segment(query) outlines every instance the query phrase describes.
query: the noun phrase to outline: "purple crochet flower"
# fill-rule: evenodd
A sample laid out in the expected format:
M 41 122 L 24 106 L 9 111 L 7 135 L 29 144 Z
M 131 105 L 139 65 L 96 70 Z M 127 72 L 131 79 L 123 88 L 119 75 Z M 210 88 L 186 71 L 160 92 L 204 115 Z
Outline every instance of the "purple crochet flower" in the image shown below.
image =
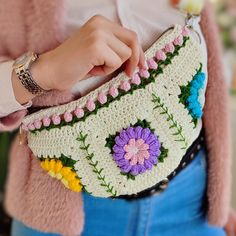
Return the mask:
M 160 151 L 161 145 L 156 135 L 148 128 L 143 128 L 139 126 L 135 127 L 130 127 L 126 129 L 121 131 L 115 138 L 115 144 L 113 147 L 113 158 L 117 164 L 121 169 L 125 173 L 129 173 L 135 176 L 136 175 L 143 173 L 151 169 L 153 165 L 156 165 L 158 161 L 158 157 L 160 156 Z

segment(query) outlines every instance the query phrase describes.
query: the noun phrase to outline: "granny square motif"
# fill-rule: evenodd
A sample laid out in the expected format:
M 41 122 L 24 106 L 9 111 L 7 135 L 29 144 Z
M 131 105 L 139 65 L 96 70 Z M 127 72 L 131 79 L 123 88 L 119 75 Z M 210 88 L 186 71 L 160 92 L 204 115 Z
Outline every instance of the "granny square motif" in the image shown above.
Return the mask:
M 22 128 L 27 131 L 28 144 L 33 153 L 39 160 L 42 168 L 55 178 L 61 181 L 67 188 L 78 192 L 82 190 L 99 197 L 116 197 L 122 195 L 128 195 L 137 193 L 151 187 L 164 180 L 176 169 L 187 150 L 196 138 L 196 125 L 202 115 L 202 109 L 199 99 L 200 90 L 204 87 L 205 76 L 202 70 L 202 55 L 199 43 L 190 32 L 188 28 L 176 25 L 161 36 L 146 52 L 147 64 L 148 68 L 135 73 L 132 78 L 128 78 L 123 72 L 105 84 L 80 99 L 67 104 L 39 111 L 26 117 L 23 121 Z

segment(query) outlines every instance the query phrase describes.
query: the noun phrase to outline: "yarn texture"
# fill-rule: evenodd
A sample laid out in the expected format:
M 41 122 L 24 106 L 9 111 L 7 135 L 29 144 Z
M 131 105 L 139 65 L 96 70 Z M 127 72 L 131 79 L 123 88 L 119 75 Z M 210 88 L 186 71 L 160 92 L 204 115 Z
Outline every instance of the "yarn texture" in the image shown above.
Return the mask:
M 95 196 L 104 197 L 115 197 L 120 195 L 135 194 L 153 186 L 164 179 L 177 168 L 187 150 L 198 136 L 200 131 L 196 127 L 202 115 L 203 104 L 198 101 L 192 105 L 190 96 L 198 98 L 200 88 L 205 92 L 204 71 L 200 71 L 203 55 L 198 41 L 190 34 L 186 35 L 186 30 L 177 25 L 169 30 L 158 39 L 145 53 L 147 60 L 148 69 L 137 72 L 132 78 L 128 78 L 123 72 L 105 84 L 80 99 L 67 104 L 39 111 L 24 118 L 22 128 L 27 131 L 28 144 L 34 155 L 42 162 L 41 166 L 53 176 L 64 182 L 65 186 L 75 191 L 83 190 Z M 65 173 L 59 173 L 65 167 L 60 159 L 63 156 L 72 161 L 73 166 L 67 167 L 75 181 L 70 185 Z M 183 95 L 184 87 L 189 96 Z M 57 167 L 58 173 L 54 173 Z M 51 163 L 52 167 L 47 166 Z

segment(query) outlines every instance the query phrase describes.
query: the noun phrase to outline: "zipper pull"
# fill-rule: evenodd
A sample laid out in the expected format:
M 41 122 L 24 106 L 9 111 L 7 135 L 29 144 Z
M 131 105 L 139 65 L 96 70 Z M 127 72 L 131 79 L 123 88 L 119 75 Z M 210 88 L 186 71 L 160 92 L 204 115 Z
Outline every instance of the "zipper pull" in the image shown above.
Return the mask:
M 195 15 L 188 13 L 186 17 L 185 22 L 186 27 L 188 27 L 191 31 L 195 33 L 196 38 L 199 42 L 201 45 L 202 41 L 201 37 L 197 28 L 199 26 L 200 16 Z

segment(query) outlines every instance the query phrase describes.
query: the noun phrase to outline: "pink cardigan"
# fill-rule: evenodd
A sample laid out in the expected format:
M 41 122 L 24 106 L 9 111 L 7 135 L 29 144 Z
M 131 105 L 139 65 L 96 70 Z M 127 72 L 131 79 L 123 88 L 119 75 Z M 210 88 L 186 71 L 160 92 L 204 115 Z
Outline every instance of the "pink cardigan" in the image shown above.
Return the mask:
M 81 194 L 70 191 L 65 188 L 61 184 L 50 177 L 40 168 L 39 163 L 33 156 L 27 145 L 20 145 L 17 139 L 13 144 L 10 155 L 10 159 L 8 179 L 6 187 L 5 206 L 10 215 L 18 219 L 27 225 L 42 231 L 59 233 L 65 235 L 79 235 L 83 228 L 83 206 Z M 217 31 L 212 12 L 208 4 L 203 12 L 202 21 L 202 28 L 208 47 L 208 55 L 209 65 L 208 69 L 209 77 L 204 114 L 204 125 L 206 129 L 206 134 L 209 166 L 208 175 L 208 219 L 210 223 L 219 226 L 224 226 L 227 220 L 228 214 L 230 195 L 230 147 L 228 113 L 228 104 L 227 89 L 222 74 L 221 53 L 219 39 L 217 36 Z M 13 59 L 17 57 L 27 50 L 31 50 L 41 53 L 51 49 L 55 47 L 65 39 L 65 31 L 63 21 L 63 0 L 33 0 L 29 1 L 25 0 L 7 0 L 9 1 L 0 0 L 1 7 L 0 10 L 0 60 Z M 51 106 L 66 103 L 73 99 L 71 92 L 53 92 L 34 99 L 33 106 Z M 14 113 L 4 118 L 0 119 L 0 130 L 11 130 L 17 128 L 26 114 L 27 110 L 23 110 Z

